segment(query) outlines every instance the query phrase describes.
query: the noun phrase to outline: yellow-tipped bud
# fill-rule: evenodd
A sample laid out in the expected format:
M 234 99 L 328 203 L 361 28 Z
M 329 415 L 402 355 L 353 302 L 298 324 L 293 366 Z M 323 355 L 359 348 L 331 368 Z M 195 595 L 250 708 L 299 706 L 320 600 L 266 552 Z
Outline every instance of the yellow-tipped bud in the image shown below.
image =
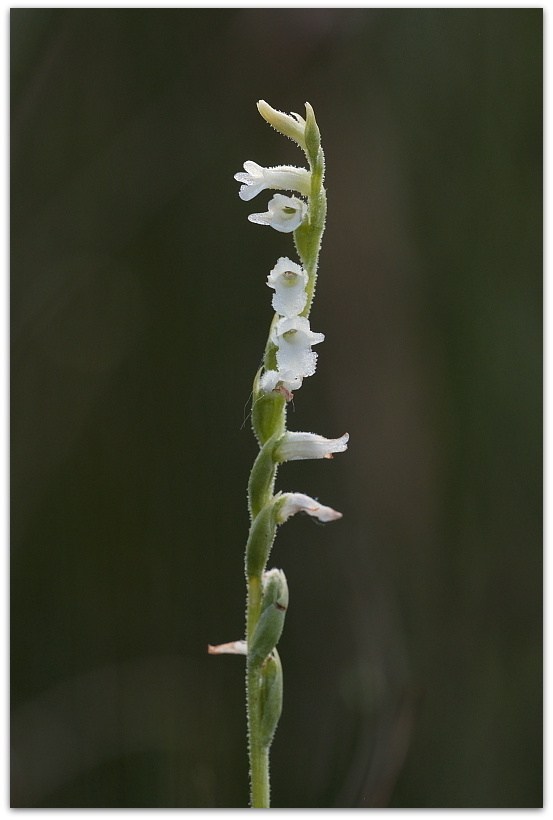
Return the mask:
M 298 115 L 288 115 L 273 108 L 263 100 L 257 102 L 258 110 L 262 117 L 279 132 L 293 140 L 304 150 L 306 150 L 305 133 L 305 121 Z

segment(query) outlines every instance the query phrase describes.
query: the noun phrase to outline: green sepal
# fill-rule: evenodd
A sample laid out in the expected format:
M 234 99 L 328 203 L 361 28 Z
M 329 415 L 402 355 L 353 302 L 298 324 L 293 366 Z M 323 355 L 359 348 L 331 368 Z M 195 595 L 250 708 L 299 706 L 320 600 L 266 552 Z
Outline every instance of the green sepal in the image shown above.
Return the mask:
M 262 602 L 262 612 L 253 632 L 252 638 L 248 646 L 248 665 L 255 666 L 261 664 L 276 646 L 281 636 L 288 604 L 288 589 L 284 573 L 279 570 L 279 589 L 277 598 L 264 608 Z
M 278 513 L 285 499 L 279 494 L 272 498 L 259 512 L 252 523 L 246 547 L 245 564 L 245 570 L 247 578 L 260 577 L 266 565 L 276 533 Z
M 263 507 L 267 504 L 271 497 L 276 474 L 277 464 L 273 456 L 273 452 L 277 443 L 281 439 L 282 433 L 274 433 L 265 443 L 259 452 L 253 465 L 248 482 L 248 498 L 249 508 L 252 520 L 256 518 Z
M 260 741 L 263 746 L 270 747 L 282 710 L 283 696 L 283 680 L 282 669 L 278 653 L 275 648 L 260 669 L 260 708 L 261 712 Z

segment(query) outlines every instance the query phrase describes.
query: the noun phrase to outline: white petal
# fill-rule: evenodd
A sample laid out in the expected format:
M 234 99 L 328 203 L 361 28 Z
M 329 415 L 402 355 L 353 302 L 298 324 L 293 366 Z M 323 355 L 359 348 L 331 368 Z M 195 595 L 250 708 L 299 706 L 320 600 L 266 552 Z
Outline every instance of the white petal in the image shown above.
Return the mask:
M 249 201 L 252 199 L 266 187 L 262 181 L 260 182 L 248 182 L 242 185 L 239 191 L 239 197 L 244 201 Z
M 249 221 L 256 224 L 267 225 L 271 225 L 271 213 L 255 213 L 249 215 L 248 218 Z
M 316 369 L 317 353 L 312 351 L 309 347 L 304 348 L 286 344 L 281 344 L 277 351 L 277 363 L 280 371 L 287 371 L 295 376 L 303 378 L 314 375 Z
M 277 370 L 268 370 L 264 372 L 259 381 L 259 387 L 264 393 L 268 393 L 275 389 L 276 385 L 279 380 L 280 376 Z
M 302 493 L 286 493 L 284 496 L 284 502 L 278 513 L 279 524 L 285 521 L 292 515 L 298 512 L 305 512 L 310 515 L 317 518 L 322 522 L 327 522 L 341 518 L 342 514 L 329 507 L 322 505 L 316 500 Z
M 275 459 L 281 462 L 295 460 L 322 458 L 332 458 L 332 453 L 345 452 L 349 438 L 347 433 L 337 439 L 327 439 L 319 435 L 306 432 L 295 432 L 287 431 L 279 442 L 275 451 Z
M 246 172 L 252 176 L 262 178 L 263 176 L 264 168 L 257 163 L 253 161 L 246 161 L 243 166 Z

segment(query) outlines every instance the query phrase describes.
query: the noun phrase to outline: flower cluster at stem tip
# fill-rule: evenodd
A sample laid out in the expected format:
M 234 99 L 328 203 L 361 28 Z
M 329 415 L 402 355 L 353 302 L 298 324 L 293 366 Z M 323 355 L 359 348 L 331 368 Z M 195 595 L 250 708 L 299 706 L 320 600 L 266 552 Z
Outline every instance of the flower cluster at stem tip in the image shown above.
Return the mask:
M 288 401 L 292 398 L 292 392 L 302 385 L 303 379 L 314 374 L 316 368 L 317 354 L 312 350 L 312 346 L 324 341 L 324 334 L 311 331 L 309 320 L 303 313 L 309 308 L 308 297 L 309 275 L 300 265 L 285 257 L 280 257 L 268 277 L 267 285 L 275 290 L 272 303 L 277 316 L 272 326 L 269 340 L 276 355 L 275 367 L 266 368 L 259 380 L 259 389 L 265 394 L 278 390 Z M 303 225 L 305 230 L 309 230 L 309 198 L 312 192 L 312 170 L 291 166 L 278 166 L 265 168 L 252 161 L 245 161 L 243 172 L 235 173 L 235 179 L 241 183 L 239 195 L 242 200 L 249 201 L 266 189 L 291 191 L 306 196 L 308 200 L 276 193 L 268 204 L 268 212 L 250 214 L 248 218 L 253 223 L 270 226 L 282 233 L 296 232 Z M 288 115 L 271 108 L 266 102 L 260 100 L 258 108 L 263 117 L 278 130 L 293 139 L 306 151 L 306 121 L 297 114 Z

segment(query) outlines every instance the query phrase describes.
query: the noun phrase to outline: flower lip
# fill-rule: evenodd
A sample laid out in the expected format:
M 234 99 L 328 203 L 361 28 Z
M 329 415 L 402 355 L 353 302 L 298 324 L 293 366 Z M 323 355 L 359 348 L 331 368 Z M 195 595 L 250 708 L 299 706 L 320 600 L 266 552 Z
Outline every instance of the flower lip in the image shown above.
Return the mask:
M 311 186 L 311 173 L 306 169 L 293 166 L 277 166 L 265 168 L 252 161 L 245 161 L 244 166 L 244 172 L 240 172 L 234 175 L 235 179 L 242 183 L 239 193 L 240 198 L 245 201 L 249 201 L 264 189 L 289 190 L 296 191 L 306 196 L 310 194 Z
M 333 454 L 346 451 L 349 434 L 345 433 L 342 437 L 335 439 L 328 439 L 316 434 L 305 432 L 295 432 L 287 431 L 277 444 L 274 453 L 275 460 L 279 462 L 320 458 L 332 458 Z

